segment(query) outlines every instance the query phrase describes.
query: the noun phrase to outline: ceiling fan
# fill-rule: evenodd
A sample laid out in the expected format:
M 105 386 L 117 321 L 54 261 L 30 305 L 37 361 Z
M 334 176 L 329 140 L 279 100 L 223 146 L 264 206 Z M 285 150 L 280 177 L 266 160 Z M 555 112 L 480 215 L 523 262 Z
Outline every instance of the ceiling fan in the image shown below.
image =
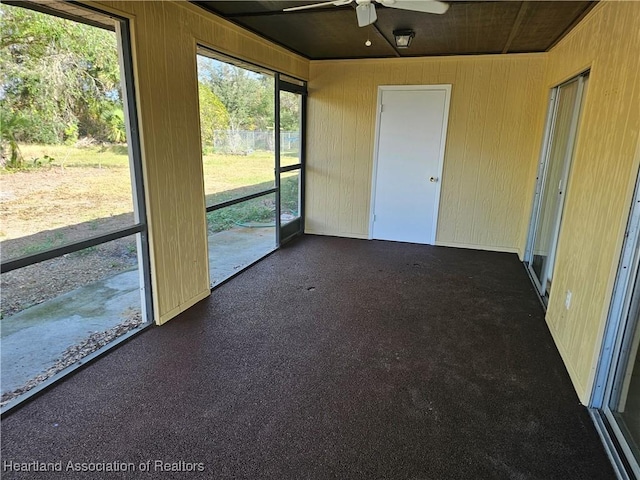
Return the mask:
M 295 7 L 285 8 L 285 12 L 304 10 L 314 8 L 328 6 L 342 6 L 350 4 L 354 2 L 357 4 L 356 10 L 359 28 L 375 23 L 377 19 L 375 8 L 375 2 L 387 7 L 412 11 L 439 14 L 445 13 L 449 9 L 449 4 L 436 0 L 334 0 L 314 4 Z

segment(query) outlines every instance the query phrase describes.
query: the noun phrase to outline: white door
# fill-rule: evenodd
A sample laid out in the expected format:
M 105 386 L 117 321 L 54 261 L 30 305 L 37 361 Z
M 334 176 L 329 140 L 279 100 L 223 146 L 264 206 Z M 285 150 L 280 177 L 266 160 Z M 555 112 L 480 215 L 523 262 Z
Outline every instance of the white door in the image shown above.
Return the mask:
M 447 85 L 432 86 L 380 87 L 377 144 L 377 155 L 374 170 L 371 238 L 378 239 L 428 244 L 435 243 L 439 194 L 451 87 Z

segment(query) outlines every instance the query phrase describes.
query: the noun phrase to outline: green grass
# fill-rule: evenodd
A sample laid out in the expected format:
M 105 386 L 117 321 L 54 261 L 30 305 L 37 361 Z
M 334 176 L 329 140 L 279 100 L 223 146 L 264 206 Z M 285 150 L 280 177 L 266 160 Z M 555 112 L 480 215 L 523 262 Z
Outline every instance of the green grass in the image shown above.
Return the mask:
M 248 155 L 206 154 L 203 158 L 203 167 L 205 190 L 205 195 L 214 195 L 223 193 L 226 191 L 243 188 L 245 192 L 252 193 L 264 189 L 262 185 L 269 185 L 265 188 L 272 188 L 274 180 L 274 167 L 275 161 L 273 152 L 263 151 L 256 151 Z M 298 162 L 297 157 L 282 156 L 282 165 L 289 165 Z
M 214 211 L 207 214 L 209 232 L 214 233 L 229 229 L 238 225 L 253 225 L 258 224 L 275 225 L 275 194 L 270 194 Z M 290 174 L 282 179 L 281 186 L 281 207 L 282 213 L 287 213 L 295 216 L 299 216 L 299 208 L 298 193 L 299 189 L 298 176 Z M 207 204 L 211 205 L 242 196 L 242 189 L 236 189 L 218 194 L 207 196 Z M 247 187 L 256 191 L 265 190 L 271 187 L 269 183 Z
M 218 154 L 206 154 L 203 158 L 203 171 L 205 183 L 205 194 L 209 196 L 214 195 L 217 202 L 256 192 L 273 186 L 274 173 L 274 152 L 257 151 L 245 156 Z M 96 146 L 80 147 L 61 145 L 36 145 L 25 144 L 19 146 L 28 167 L 39 163 L 41 167 L 54 166 L 75 167 L 129 168 L 127 145 Z M 293 152 L 290 156 L 284 155 L 282 160 L 283 166 L 297 162 L 297 153 Z
M 92 254 L 98 251 L 98 246 L 91 246 L 85 248 L 81 250 L 76 251 L 69 254 L 72 257 L 84 257 Z
M 207 213 L 207 221 L 209 233 L 214 233 L 226 230 L 239 225 L 275 225 L 275 194 L 265 196 L 253 199 L 245 202 Z
M 65 242 L 65 238 L 63 232 L 57 231 L 51 235 L 47 235 L 43 240 L 37 243 L 30 244 L 22 248 L 21 255 L 31 255 L 57 247 L 62 246 Z
M 96 146 L 80 147 L 61 145 L 36 145 L 26 144 L 20 146 L 20 150 L 24 158 L 27 169 L 40 161 L 42 167 L 50 166 L 73 167 L 129 168 L 127 145 Z M 50 157 L 51 161 L 47 161 Z
M 203 157 L 203 168 L 205 192 L 207 199 L 207 204 L 214 204 L 274 187 L 274 156 L 273 152 L 256 151 L 250 155 L 242 156 L 215 154 L 208 154 Z
M 124 191 L 109 193 L 116 186 L 127 189 L 129 174 L 129 159 L 126 145 L 77 147 L 62 145 L 21 145 L 21 150 L 28 166 L 40 161 L 42 168 L 51 168 L 62 167 L 70 172 L 82 168 L 106 168 L 123 178 L 122 182 L 115 181 L 111 176 L 107 181 L 96 177 L 92 182 L 106 182 L 111 185 L 92 185 L 92 191 L 106 193 L 111 200 L 108 206 L 110 211 L 120 211 L 110 203 L 121 202 L 123 208 L 130 208 L 130 194 Z M 203 167 L 206 202 L 208 206 L 269 189 L 274 186 L 274 152 L 256 151 L 244 156 L 217 154 L 206 154 L 203 158 Z M 208 214 L 209 231 L 214 232 L 225 230 L 239 224 L 263 223 L 272 224 L 275 220 L 275 195 L 272 194 L 245 202 Z M 294 173 L 283 174 L 281 189 L 282 212 L 298 216 L 298 175 Z M 293 152 L 291 156 L 283 156 L 283 165 L 297 164 L 297 153 Z M 89 228 L 96 231 L 99 225 L 99 219 L 89 218 L 90 223 Z M 38 250 L 46 247 L 44 245 L 32 247 Z M 51 158 L 50 163 L 41 161 Z M 74 223 L 70 217 L 68 225 Z
M 280 190 L 281 194 L 281 208 L 283 213 L 289 213 L 296 216 L 300 215 L 299 208 L 299 177 L 298 172 L 285 174 L 282 178 Z
M 209 154 L 204 156 L 203 165 L 206 201 L 206 205 L 212 205 L 273 188 L 274 184 L 274 152 L 257 151 L 245 156 Z M 275 224 L 275 195 L 267 195 L 206 214 L 210 233 L 226 230 L 236 225 L 249 224 Z M 298 175 L 287 174 L 282 178 L 281 191 L 282 211 L 298 215 Z M 293 163 L 287 159 L 286 163 L 283 158 L 283 163 L 288 164 Z

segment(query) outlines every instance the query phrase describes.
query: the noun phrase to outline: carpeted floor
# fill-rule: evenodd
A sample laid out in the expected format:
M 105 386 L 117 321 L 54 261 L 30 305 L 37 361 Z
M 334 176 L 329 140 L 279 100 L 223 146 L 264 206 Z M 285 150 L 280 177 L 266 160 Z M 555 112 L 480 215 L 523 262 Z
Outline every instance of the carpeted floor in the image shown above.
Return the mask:
M 61 462 L 62 473 L 10 474 L 4 468 L 4 478 L 119 478 L 312 479 L 611 479 L 615 477 L 585 407 L 580 405 L 544 321 L 542 308 L 516 255 L 386 242 L 307 236 L 277 252 L 218 289 L 210 297 L 168 324 L 150 329 L 7 417 L 2 423 L 2 462 Z M 121 468 L 121 473 L 73 472 L 73 468 Z M 169 467 L 183 472 L 162 472 Z

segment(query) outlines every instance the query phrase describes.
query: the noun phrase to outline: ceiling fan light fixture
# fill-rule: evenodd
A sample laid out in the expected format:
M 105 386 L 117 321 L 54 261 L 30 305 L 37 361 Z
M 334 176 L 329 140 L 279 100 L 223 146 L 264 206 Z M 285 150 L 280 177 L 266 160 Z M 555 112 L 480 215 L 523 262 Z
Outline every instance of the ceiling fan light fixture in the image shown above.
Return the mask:
M 407 29 L 401 30 L 396 30 L 392 32 L 395 38 L 395 44 L 397 48 L 402 49 L 409 48 L 412 42 L 412 40 L 415 36 L 415 32 L 411 30 Z

